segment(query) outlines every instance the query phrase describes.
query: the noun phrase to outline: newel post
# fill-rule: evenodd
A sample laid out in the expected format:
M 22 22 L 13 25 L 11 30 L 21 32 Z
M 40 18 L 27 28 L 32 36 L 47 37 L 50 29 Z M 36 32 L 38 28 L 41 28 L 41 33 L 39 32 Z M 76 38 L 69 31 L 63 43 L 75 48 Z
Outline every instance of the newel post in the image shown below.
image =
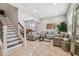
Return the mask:
M 24 27 L 24 41 L 25 45 L 24 43 L 25 47 L 24 45 L 25 51 L 26 54 L 26 46 L 27 42 L 26 35 L 26 27 Z
M 7 27 L 5 26 L 3 26 L 3 56 L 7 56 Z

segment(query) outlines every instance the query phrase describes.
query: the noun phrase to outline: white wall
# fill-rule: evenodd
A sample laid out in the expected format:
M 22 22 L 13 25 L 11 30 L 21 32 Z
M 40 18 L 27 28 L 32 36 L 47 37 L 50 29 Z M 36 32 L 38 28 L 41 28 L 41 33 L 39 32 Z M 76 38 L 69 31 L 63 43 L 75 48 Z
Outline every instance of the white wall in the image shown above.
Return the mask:
M 66 17 L 64 16 L 57 16 L 55 17 L 48 18 L 42 19 L 40 21 L 40 30 L 43 31 L 47 30 L 46 27 L 47 23 L 55 23 L 56 27 L 55 30 L 57 30 L 57 24 L 59 24 L 63 21 L 66 21 Z
M 32 16 L 22 9 L 18 9 L 18 18 L 20 23 L 24 26 L 24 21 L 31 20 L 39 21 L 40 20 Z
M 18 28 L 18 9 L 17 8 L 12 6 L 7 3 L 0 3 L 0 9 L 3 9 L 4 10 L 7 17 L 9 17 L 9 18 L 15 26 L 17 30 Z
M 39 29 L 39 25 L 38 27 L 39 23 L 33 20 L 29 20 L 31 21 L 26 21 L 25 24 L 27 29 L 31 29 L 36 31 L 37 33 Z M 32 25 L 33 23 L 33 27 Z

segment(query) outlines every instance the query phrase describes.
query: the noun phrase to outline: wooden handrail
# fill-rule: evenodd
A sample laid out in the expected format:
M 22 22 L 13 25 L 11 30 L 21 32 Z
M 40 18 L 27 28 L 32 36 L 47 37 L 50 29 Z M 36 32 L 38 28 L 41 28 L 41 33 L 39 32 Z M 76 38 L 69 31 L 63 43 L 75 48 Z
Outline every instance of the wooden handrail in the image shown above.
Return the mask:
M 18 23 L 24 30 L 24 28 L 21 24 L 20 22 Z

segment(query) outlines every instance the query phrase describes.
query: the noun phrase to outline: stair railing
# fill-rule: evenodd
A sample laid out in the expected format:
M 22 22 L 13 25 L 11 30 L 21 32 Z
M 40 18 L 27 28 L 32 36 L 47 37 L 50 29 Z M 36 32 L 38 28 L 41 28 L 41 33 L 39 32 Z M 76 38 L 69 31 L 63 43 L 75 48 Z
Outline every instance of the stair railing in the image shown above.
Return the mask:
M 2 52 L 3 56 L 9 55 L 7 53 L 7 26 L 3 23 L 2 23 L 1 19 L 2 21 L 3 17 L 0 17 L 0 27 L 2 28 L 1 32 L 2 30 L 1 36 L 3 37 L 1 38 L 2 44 Z
M 21 38 L 24 39 L 24 28 L 19 22 L 18 24 L 18 31 Z
M 23 40 L 25 52 L 26 52 L 26 41 L 27 43 L 26 36 L 26 27 L 22 25 L 19 23 L 18 24 L 18 32 L 21 39 Z
M 5 24 L 3 27 L 3 56 L 7 56 L 8 55 L 7 50 L 7 26 Z

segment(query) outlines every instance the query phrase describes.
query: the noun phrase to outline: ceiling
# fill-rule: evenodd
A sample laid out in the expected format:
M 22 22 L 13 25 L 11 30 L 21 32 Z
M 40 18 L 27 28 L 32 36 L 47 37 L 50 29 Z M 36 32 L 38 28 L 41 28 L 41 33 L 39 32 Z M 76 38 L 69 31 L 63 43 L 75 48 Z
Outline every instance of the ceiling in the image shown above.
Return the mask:
M 11 4 L 19 8 L 25 9 L 26 12 L 27 10 L 27 12 L 35 17 L 39 18 L 43 18 L 52 17 L 60 15 L 65 15 L 70 4 L 68 3 L 13 3 Z

